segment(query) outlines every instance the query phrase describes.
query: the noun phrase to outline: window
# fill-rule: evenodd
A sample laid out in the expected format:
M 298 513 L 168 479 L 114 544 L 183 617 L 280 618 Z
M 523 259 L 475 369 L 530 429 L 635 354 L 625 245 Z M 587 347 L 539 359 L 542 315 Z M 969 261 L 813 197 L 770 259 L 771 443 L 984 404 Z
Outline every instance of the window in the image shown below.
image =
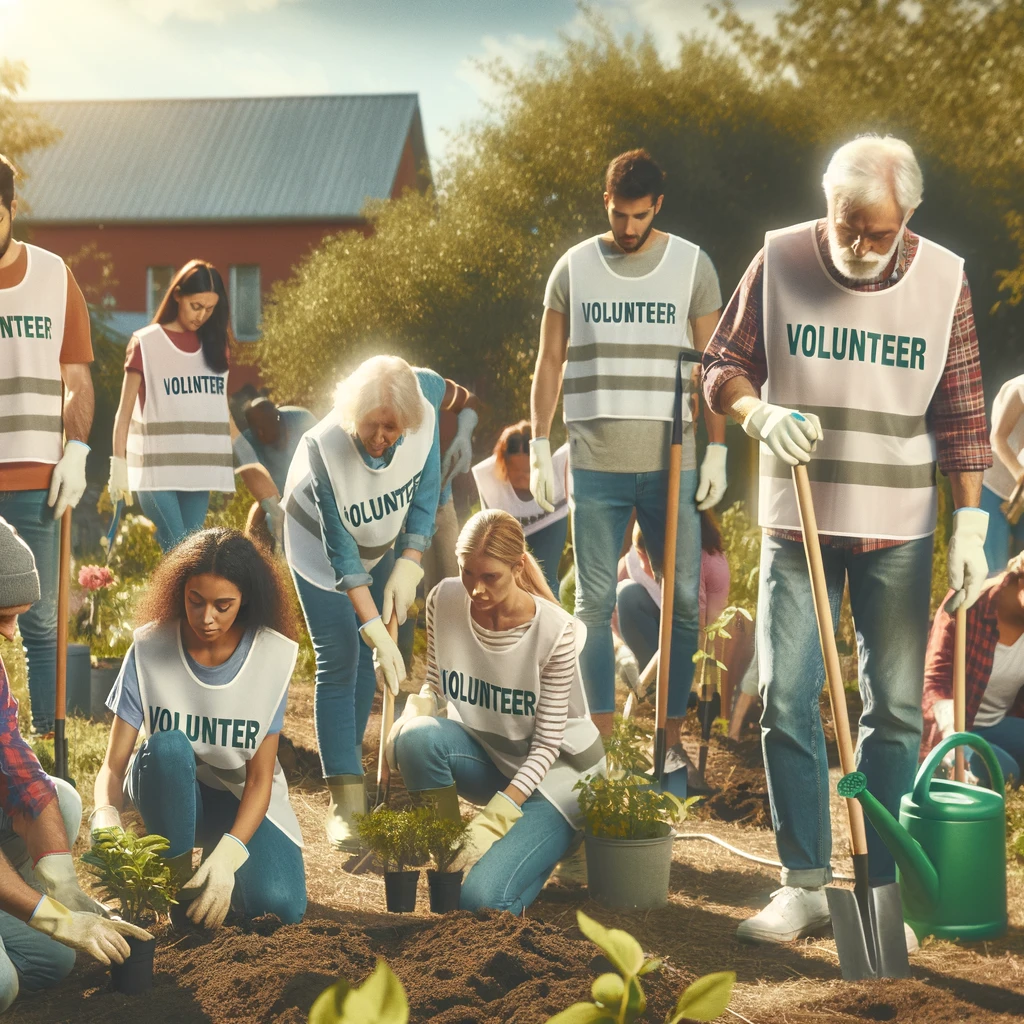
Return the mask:
M 147 318 L 151 320 L 155 314 L 174 276 L 176 268 L 172 266 L 149 266 L 147 270 L 147 305 L 146 310 Z
M 230 293 L 232 324 L 235 337 L 241 341 L 249 341 L 257 339 L 260 331 L 261 309 L 260 269 L 259 265 L 233 265 L 230 269 Z

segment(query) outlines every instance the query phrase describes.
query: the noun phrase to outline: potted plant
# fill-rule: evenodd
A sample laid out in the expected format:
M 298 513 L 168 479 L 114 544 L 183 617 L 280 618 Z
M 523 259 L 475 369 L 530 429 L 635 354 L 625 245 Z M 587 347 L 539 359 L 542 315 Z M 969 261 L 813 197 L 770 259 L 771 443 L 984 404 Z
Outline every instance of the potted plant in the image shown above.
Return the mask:
M 431 913 L 442 913 L 457 910 L 459 907 L 463 870 L 453 871 L 452 867 L 464 848 L 468 835 L 468 822 L 439 817 L 429 808 L 419 820 L 420 839 L 433 865 L 427 872 Z
M 605 775 L 589 775 L 576 786 L 585 823 L 584 830 L 589 891 L 594 899 L 610 908 L 627 910 L 650 909 L 667 903 L 673 839 L 673 824 L 686 818 L 688 809 L 698 798 L 692 797 L 683 801 L 670 793 L 660 791 L 647 771 L 651 763 L 645 752 L 648 736 L 634 719 L 624 719 L 619 716 L 612 735 L 606 743 L 607 771 Z
M 385 807 L 379 807 L 371 813 L 357 817 L 357 831 L 363 845 L 378 857 L 383 867 L 387 911 L 397 913 L 411 912 L 415 910 L 417 885 L 420 873 L 418 867 L 427 858 L 420 835 L 421 814 L 413 811 L 398 811 Z
M 169 848 L 168 839 L 158 835 L 137 836 L 133 830 L 111 827 L 95 831 L 93 847 L 82 857 L 100 882 L 105 898 L 119 902 L 121 918 L 140 927 L 153 922 L 174 903 L 175 885 L 171 870 L 161 854 Z M 114 989 L 125 994 L 137 994 L 147 991 L 152 987 L 155 940 L 142 940 L 126 935 L 132 955 L 122 964 L 111 964 L 110 971 Z

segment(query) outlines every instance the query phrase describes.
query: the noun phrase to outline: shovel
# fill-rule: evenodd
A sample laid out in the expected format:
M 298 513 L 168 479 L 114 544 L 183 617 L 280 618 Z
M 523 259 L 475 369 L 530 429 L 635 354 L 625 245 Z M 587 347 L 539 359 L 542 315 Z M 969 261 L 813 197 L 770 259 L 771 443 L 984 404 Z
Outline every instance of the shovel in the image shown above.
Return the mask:
M 850 981 L 878 978 L 904 978 L 910 976 L 899 883 L 873 887 L 869 885 L 867 844 L 863 810 L 857 799 L 846 799 L 855 878 L 855 891 L 830 886 L 825 889 L 843 978 Z M 793 476 L 822 652 L 843 776 L 856 770 L 848 713 L 826 584 L 810 485 L 806 465 L 793 466 Z
M 54 730 L 54 759 L 55 775 L 68 782 L 68 748 L 66 736 L 66 683 L 68 636 L 70 565 L 71 531 L 71 510 L 69 506 L 62 514 L 60 528 L 56 651 L 57 655 Z

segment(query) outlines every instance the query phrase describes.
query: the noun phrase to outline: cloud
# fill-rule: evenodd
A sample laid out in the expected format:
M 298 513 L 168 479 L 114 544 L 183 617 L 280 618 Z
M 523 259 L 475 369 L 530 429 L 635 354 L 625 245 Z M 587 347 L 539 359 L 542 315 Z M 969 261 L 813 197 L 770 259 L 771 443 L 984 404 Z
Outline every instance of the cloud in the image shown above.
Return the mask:
M 496 60 L 503 62 L 517 72 L 540 53 L 554 50 L 557 45 L 554 39 L 542 37 L 530 37 L 520 34 L 514 34 L 502 39 L 486 34 L 481 40 L 481 51 L 476 56 L 463 58 L 459 63 L 456 73 L 457 77 L 471 86 L 483 102 L 493 102 L 501 96 L 501 90 L 492 79 L 484 65 Z
M 256 14 L 265 12 L 297 0 L 128 0 L 129 6 L 133 12 L 144 17 L 149 22 L 159 25 L 173 18 L 185 21 L 212 23 L 221 23 L 238 14 Z

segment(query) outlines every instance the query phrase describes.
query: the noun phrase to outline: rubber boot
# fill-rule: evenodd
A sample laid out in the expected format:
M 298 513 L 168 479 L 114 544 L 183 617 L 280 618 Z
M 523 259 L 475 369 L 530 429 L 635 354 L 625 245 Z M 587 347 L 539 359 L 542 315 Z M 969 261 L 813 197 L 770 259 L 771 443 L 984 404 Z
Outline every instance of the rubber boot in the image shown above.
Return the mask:
M 455 784 L 441 788 L 424 790 L 409 793 L 410 799 L 415 807 L 432 806 L 438 818 L 456 821 L 461 821 L 461 813 L 457 791 Z
M 367 801 L 363 775 L 346 774 L 329 777 L 325 780 L 330 796 L 330 800 L 325 822 L 325 827 L 329 843 L 332 848 L 343 852 L 360 853 L 361 847 L 356 831 L 355 815 L 367 813 Z

